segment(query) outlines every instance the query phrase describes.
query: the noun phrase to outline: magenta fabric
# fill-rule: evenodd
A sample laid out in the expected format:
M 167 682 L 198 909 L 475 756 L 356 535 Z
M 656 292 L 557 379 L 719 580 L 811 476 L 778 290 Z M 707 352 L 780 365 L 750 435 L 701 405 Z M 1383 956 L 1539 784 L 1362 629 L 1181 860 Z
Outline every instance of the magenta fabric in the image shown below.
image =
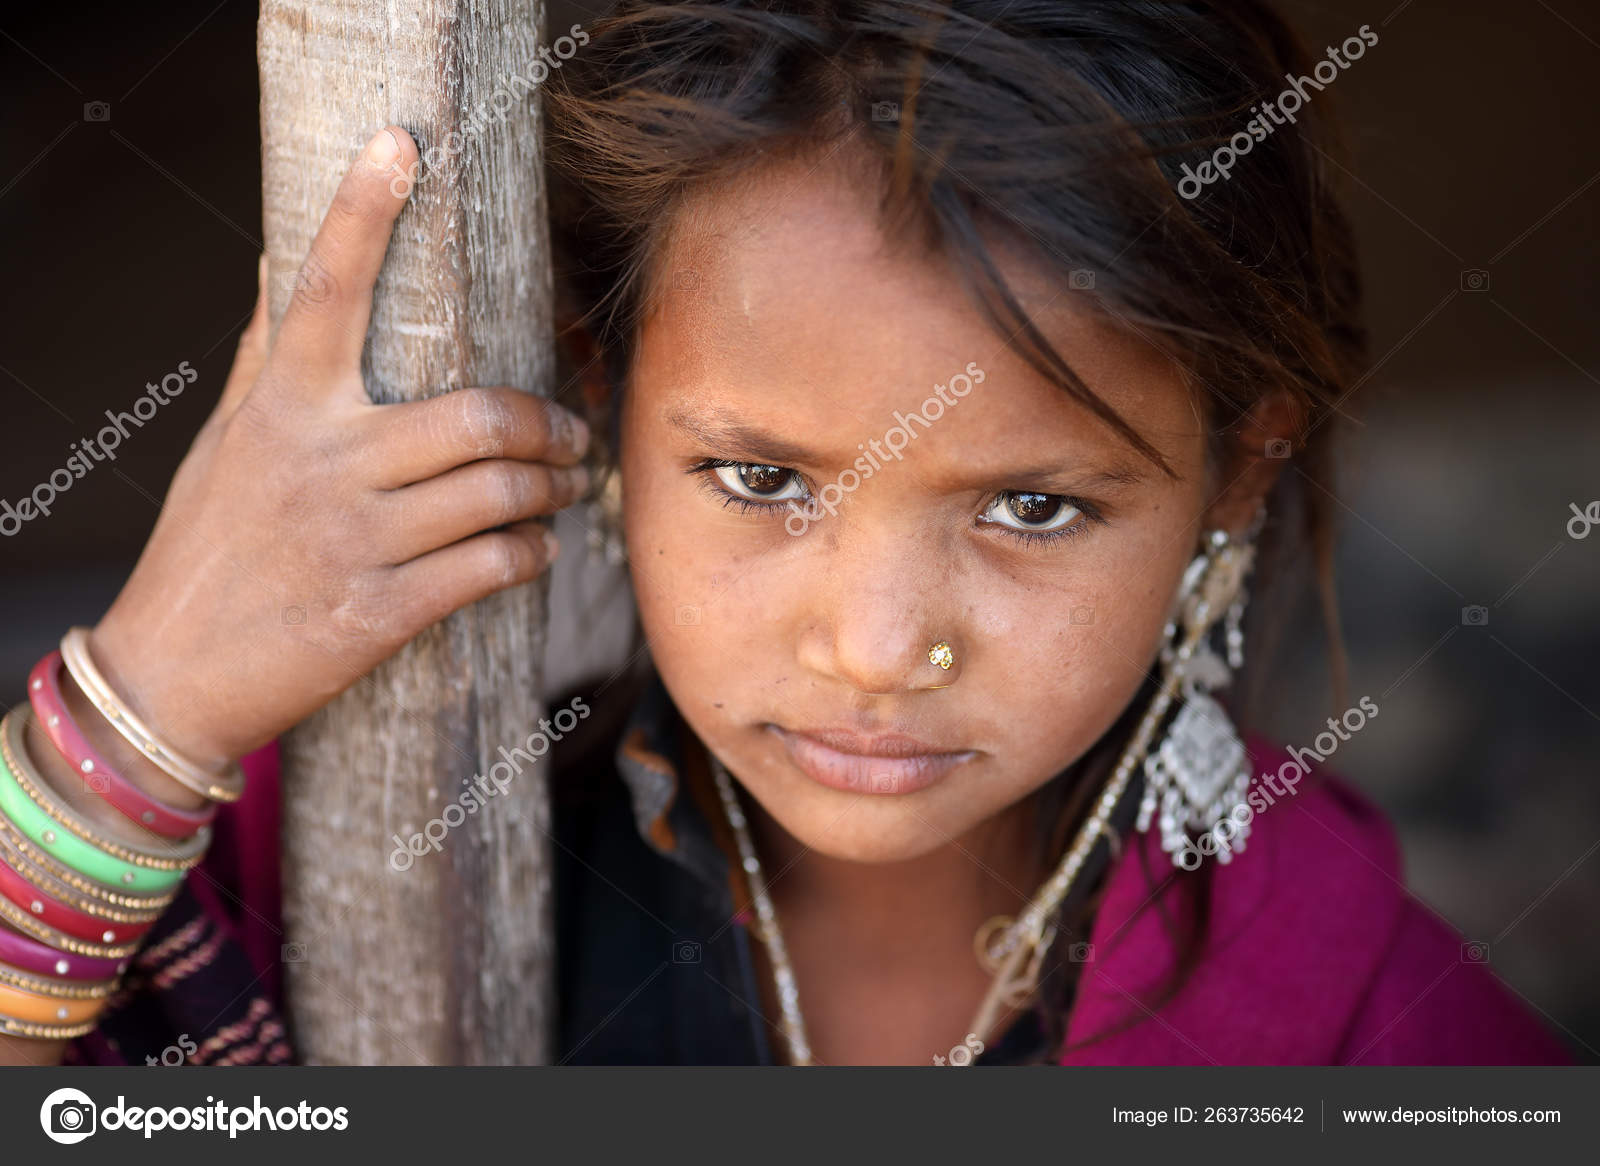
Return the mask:
M 205 858 L 187 880 L 189 888 L 224 933 L 237 940 L 260 975 L 264 993 L 279 1009 L 283 1006 L 281 949 L 284 941 L 281 916 L 279 746 L 277 740 L 239 759 L 246 775 L 245 793 L 238 802 L 221 806 L 213 826 L 214 841 Z
M 1113 869 L 1089 939 L 1093 947 L 1069 1024 L 1062 1064 L 1570 1064 L 1572 1058 L 1482 961 L 1483 948 L 1469 943 L 1405 891 L 1398 847 L 1392 829 L 1374 804 L 1336 778 L 1315 774 L 1254 818 L 1245 849 L 1212 872 L 1211 917 L 1202 957 L 1179 991 L 1153 1018 L 1142 1006 L 1173 969 L 1176 899 L 1157 909 L 1153 881 L 1183 876 L 1160 849 L 1158 834 L 1138 836 Z M 1276 774 L 1290 756 L 1261 740 L 1248 743 L 1256 774 Z

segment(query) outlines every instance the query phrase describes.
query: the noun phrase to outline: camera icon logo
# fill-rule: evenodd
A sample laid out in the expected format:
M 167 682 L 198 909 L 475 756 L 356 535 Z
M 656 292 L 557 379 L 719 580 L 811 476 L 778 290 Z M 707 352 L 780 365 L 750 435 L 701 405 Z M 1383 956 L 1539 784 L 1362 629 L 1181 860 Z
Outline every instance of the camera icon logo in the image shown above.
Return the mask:
M 694 605 L 681 605 L 676 608 L 675 615 L 675 622 L 680 625 L 689 626 L 696 626 L 701 624 L 701 609 Z
M 1094 623 L 1095 607 L 1086 605 L 1079 605 L 1072 608 L 1069 615 L 1070 623 L 1076 625 L 1089 625 Z
M 97 1128 L 97 1106 L 84 1092 L 73 1088 L 61 1088 L 50 1093 L 41 1105 L 40 1120 L 43 1131 L 52 1141 L 62 1144 L 75 1144 L 93 1135 Z
M 1267 458 L 1282 459 L 1292 457 L 1293 447 L 1290 441 L 1280 438 L 1272 438 L 1265 443 L 1264 453 Z
M 1488 291 L 1491 285 L 1490 274 L 1486 269 L 1466 269 L 1461 272 L 1460 279 L 1460 289 L 1464 292 L 1475 292 Z
M 878 122 L 898 122 L 900 117 L 900 105 L 895 102 L 880 101 L 872 103 L 871 110 L 871 120 Z
M 1486 626 L 1489 621 L 1489 612 L 1487 608 L 1481 605 L 1470 605 L 1462 608 L 1462 624 L 1466 626 Z
M 1460 962 L 1464 964 L 1480 964 L 1489 962 L 1489 944 L 1481 942 L 1469 941 L 1461 943 Z
M 91 101 L 84 104 L 83 120 L 87 122 L 107 122 L 110 118 L 110 104 L 103 101 Z
M 697 964 L 701 962 L 702 946 L 699 942 L 690 940 L 678 940 L 673 943 L 672 950 L 672 962 L 676 964 Z
M 1073 290 L 1094 290 L 1096 286 L 1096 274 L 1093 270 L 1085 269 L 1074 269 L 1069 274 L 1069 287 Z
M 306 943 L 292 942 L 281 945 L 281 961 L 285 963 L 301 963 L 306 962 L 308 953 Z

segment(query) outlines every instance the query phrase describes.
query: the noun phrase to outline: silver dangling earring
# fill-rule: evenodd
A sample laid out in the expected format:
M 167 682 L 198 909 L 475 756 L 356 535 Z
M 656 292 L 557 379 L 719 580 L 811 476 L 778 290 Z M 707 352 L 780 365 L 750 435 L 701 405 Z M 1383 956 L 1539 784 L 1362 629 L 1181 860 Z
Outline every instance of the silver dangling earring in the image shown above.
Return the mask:
M 1250 758 L 1227 712 L 1210 693 L 1227 686 L 1243 661 L 1242 613 L 1247 600 L 1246 580 L 1255 560 L 1255 537 L 1265 514 L 1259 514 L 1248 535 L 1236 542 L 1223 529 L 1210 532 L 1204 550 L 1190 563 L 1179 587 L 1160 658 L 1166 683 L 1174 684 L 1182 702 L 1163 738 L 1144 758 L 1145 785 L 1135 829 L 1146 833 L 1153 822 L 1159 826 L 1162 847 L 1180 869 L 1196 870 L 1208 854 L 1225 864 L 1243 847 L 1250 831 L 1249 814 L 1241 814 L 1251 777 Z M 1212 648 L 1213 631 L 1221 625 L 1224 655 Z

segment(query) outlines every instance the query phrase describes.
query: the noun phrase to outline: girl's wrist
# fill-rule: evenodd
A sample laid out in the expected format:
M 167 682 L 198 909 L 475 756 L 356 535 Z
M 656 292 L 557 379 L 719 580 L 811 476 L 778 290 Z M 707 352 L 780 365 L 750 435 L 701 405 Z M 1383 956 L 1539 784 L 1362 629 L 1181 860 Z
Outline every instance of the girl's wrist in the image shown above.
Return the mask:
M 68 712 L 92 747 L 101 755 L 130 783 L 155 800 L 180 810 L 200 810 L 210 804 L 208 799 L 178 782 L 126 740 L 84 694 L 71 674 L 63 669 L 60 676 L 61 694 Z M 41 769 L 47 756 L 52 765 L 51 777 L 62 777 L 75 790 L 86 783 L 85 776 L 76 772 L 46 741 L 33 755 L 40 759 Z M 132 695 L 124 695 L 132 703 Z
M 109 615 L 80 641 L 83 656 L 98 675 L 97 682 L 109 690 L 117 704 L 156 734 L 161 744 L 212 773 L 221 773 L 235 763 L 238 755 L 216 734 L 208 731 L 207 687 L 197 683 L 195 667 L 176 667 L 167 658 L 129 639 Z M 136 782 L 154 782 L 163 799 L 180 808 L 193 808 L 211 801 L 191 783 L 180 781 L 171 765 L 164 766 L 147 756 L 107 719 L 103 701 L 86 692 L 69 655 L 68 661 L 75 703 L 72 709 L 87 708 L 93 715 L 95 738 L 114 751 L 115 758 L 126 762 Z M 215 800 L 234 800 L 220 795 Z

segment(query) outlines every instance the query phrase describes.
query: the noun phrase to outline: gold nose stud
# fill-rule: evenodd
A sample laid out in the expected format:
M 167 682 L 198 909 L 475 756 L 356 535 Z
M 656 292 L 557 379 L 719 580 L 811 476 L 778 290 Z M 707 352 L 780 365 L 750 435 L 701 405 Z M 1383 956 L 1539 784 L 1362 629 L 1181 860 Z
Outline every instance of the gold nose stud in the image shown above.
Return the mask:
M 938 666 L 942 669 L 947 671 L 953 666 L 954 660 L 953 652 L 949 644 L 943 640 L 929 647 L 928 654 L 929 662 Z

